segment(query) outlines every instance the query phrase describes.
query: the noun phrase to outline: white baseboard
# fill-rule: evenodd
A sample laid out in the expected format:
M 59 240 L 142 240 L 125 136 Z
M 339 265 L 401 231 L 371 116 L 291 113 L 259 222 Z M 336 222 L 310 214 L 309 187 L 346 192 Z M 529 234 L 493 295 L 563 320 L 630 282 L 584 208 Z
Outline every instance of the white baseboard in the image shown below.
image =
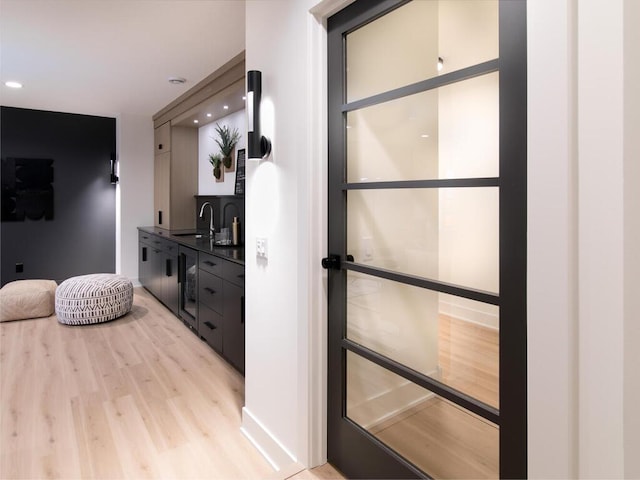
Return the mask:
M 414 383 L 407 382 L 372 398 L 368 399 L 364 402 L 351 408 L 350 410 L 349 417 L 355 420 L 364 428 L 370 430 L 392 418 L 396 417 L 420 404 L 433 396 L 433 393 L 418 387 Z
M 267 460 L 276 471 L 280 471 L 291 466 L 297 462 L 295 458 L 251 413 L 245 406 L 242 410 L 242 424 L 241 431 Z
M 497 329 L 499 328 L 499 320 L 498 315 L 491 313 L 482 311 L 463 305 L 440 300 L 439 305 L 439 312 L 459 320 L 461 320 L 480 325 L 488 328 Z

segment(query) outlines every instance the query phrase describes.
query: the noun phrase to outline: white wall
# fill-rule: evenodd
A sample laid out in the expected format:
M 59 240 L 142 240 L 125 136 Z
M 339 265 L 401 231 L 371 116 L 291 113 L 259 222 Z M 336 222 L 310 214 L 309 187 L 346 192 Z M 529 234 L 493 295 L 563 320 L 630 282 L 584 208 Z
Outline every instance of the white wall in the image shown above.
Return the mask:
M 310 189 L 307 176 L 309 158 L 308 151 L 312 133 L 307 127 L 310 91 L 307 87 L 308 69 L 308 10 L 312 2 L 296 0 L 270 1 L 251 0 L 246 2 L 246 70 L 262 70 L 262 102 L 263 134 L 272 139 L 273 147 L 271 160 L 247 162 L 246 195 L 246 348 L 245 407 L 243 411 L 243 430 L 257 442 L 278 469 L 293 461 L 307 463 L 310 439 L 308 431 L 307 394 L 310 364 L 308 360 L 309 296 L 308 268 L 312 262 L 319 262 L 321 258 L 310 258 L 305 240 L 310 222 L 307 199 Z M 255 237 L 265 237 L 268 242 L 268 257 L 266 261 L 256 259 Z
M 640 302 L 638 290 L 640 275 L 640 255 L 638 251 L 640 243 L 640 163 L 640 95 L 640 56 L 637 49 L 640 44 L 640 31 L 637 27 L 637 22 L 640 17 L 640 3 L 636 0 L 625 0 L 624 5 L 624 184 L 624 357 L 624 422 L 625 474 L 626 478 L 640 478 L 640 390 Z
M 627 18 L 637 18 L 638 8 L 636 0 L 597 1 L 547 0 L 528 3 L 529 166 L 528 173 L 529 212 L 528 310 L 529 474 L 534 478 L 637 478 L 639 473 L 639 413 L 640 383 L 638 379 L 639 308 L 637 290 L 640 280 L 639 255 L 638 200 L 638 81 L 637 28 Z
M 116 200 L 117 217 L 116 222 L 116 272 L 128 277 L 138 284 L 138 236 L 137 227 L 153 225 L 153 122 L 149 116 L 122 114 L 117 117 L 118 131 L 118 143 L 119 181 Z
M 215 140 L 218 136 L 215 130 L 216 125 L 227 126 L 232 130 L 236 128 L 241 135 L 233 153 L 233 161 L 235 166 L 236 164 L 238 149 L 246 149 L 246 119 L 245 110 L 241 110 L 199 128 L 198 133 L 198 195 L 234 195 L 237 166 L 231 171 L 224 168 L 224 176 L 221 182 L 217 182 L 213 174 L 213 168 L 209 161 L 209 154 L 214 154 L 219 153 L 219 148 Z

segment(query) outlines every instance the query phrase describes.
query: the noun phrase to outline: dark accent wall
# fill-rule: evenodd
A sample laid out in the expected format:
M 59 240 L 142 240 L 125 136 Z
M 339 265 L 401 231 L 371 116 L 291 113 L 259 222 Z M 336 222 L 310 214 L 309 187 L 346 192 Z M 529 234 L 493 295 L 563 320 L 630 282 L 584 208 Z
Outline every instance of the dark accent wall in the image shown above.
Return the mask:
M 3 220 L 0 225 L 1 284 L 18 279 L 43 278 L 61 281 L 74 275 L 115 271 L 116 228 L 115 185 L 110 183 L 110 156 L 116 153 L 116 118 L 111 118 L 4 107 L 0 109 L 0 146 L 3 168 L 2 189 L 7 190 L 13 186 L 16 191 L 26 192 L 27 200 L 22 199 L 22 204 L 27 205 L 29 214 L 23 215 L 21 210 L 15 211 L 16 194 L 4 190 L 2 197 Z M 34 192 L 21 186 L 20 168 L 30 170 L 29 179 L 41 190 Z M 52 168 L 52 181 L 48 183 L 49 172 L 44 172 L 44 163 Z M 17 264 L 22 264 L 22 272 L 18 273 Z M 43 205 L 52 200 L 52 205 Z

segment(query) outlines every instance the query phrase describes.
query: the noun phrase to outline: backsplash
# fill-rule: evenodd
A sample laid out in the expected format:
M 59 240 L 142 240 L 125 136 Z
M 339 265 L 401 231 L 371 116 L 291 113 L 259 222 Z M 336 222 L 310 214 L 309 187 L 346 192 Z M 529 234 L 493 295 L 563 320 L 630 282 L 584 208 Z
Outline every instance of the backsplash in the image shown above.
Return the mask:
M 196 196 L 196 227 L 198 231 L 207 231 L 209 228 L 209 214 L 208 207 L 205 211 L 204 219 L 199 218 L 199 214 L 201 207 L 204 202 L 209 201 L 213 207 L 214 213 L 214 223 L 215 231 L 219 232 L 221 228 L 226 227 L 231 231 L 234 217 L 239 217 L 240 225 L 240 243 L 244 245 L 245 207 L 244 197 L 234 196 Z

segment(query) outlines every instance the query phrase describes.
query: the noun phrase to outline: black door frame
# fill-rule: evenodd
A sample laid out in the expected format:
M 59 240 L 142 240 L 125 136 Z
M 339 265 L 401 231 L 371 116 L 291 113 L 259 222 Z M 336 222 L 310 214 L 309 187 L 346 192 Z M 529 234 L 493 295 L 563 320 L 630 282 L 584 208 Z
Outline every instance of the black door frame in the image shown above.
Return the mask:
M 346 388 L 346 351 L 350 350 L 446 398 L 456 397 L 456 403 L 500 425 L 500 477 L 505 478 L 527 478 L 527 470 L 526 235 L 526 129 L 526 0 L 500 0 L 499 29 L 499 58 L 471 67 L 350 103 L 346 102 L 345 75 L 345 35 L 404 4 L 409 0 L 361 0 L 352 4 L 328 19 L 328 128 L 329 148 L 328 199 L 328 252 L 341 257 L 339 269 L 329 271 L 327 447 L 328 459 L 350 477 L 419 478 L 425 475 L 385 445 L 346 417 L 346 403 L 343 394 Z M 500 278 L 499 295 L 454 286 L 431 280 L 373 268 L 346 260 L 346 196 L 348 190 L 363 188 L 428 188 L 494 186 L 500 189 L 499 230 Z M 346 112 L 402 97 L 494 71 L 500 71 L 500 178 L 406 181 L 373 184 L 347 184 L 346 179 Z M 344 319 L 346 308 L 345 287 L 347 270 L 372 274 L 388 279 L 497 305 L 500 309 L 500 407 L 499 411 L 385 357 L 347 340 Z

